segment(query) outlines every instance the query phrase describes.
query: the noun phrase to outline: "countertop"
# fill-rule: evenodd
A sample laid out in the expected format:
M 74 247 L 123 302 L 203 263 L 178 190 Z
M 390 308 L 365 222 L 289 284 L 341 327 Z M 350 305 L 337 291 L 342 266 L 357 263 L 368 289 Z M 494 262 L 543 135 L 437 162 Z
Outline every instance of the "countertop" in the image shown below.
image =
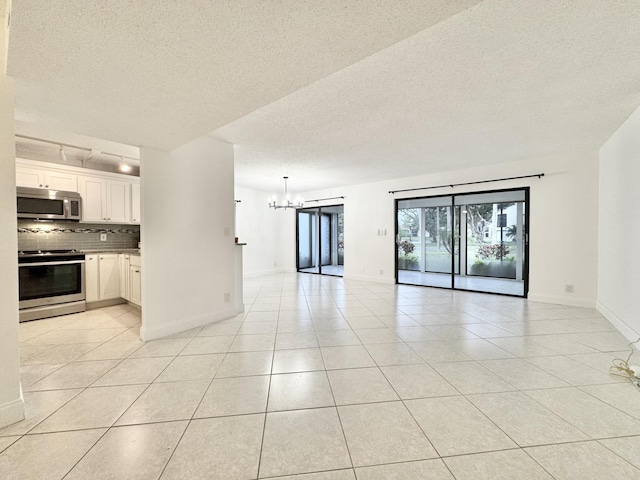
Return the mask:
M 86 249 L 80 251 L 85 254 L 104 253 L 118 253 L 136 255 L 140 255 L 141 253 L 140 249 Z

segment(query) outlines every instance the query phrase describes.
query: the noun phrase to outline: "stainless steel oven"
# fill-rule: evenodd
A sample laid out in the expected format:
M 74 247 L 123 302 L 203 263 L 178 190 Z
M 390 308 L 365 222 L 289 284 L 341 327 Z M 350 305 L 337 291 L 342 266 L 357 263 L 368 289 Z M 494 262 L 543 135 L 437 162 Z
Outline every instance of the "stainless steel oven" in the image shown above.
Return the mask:
M 19 252 L 18 256 L 19 272 L 19 298 L 20 322 L 85 311 L 85 254 L 71 250 L 58 250 L 56 251 L 39 251 Z

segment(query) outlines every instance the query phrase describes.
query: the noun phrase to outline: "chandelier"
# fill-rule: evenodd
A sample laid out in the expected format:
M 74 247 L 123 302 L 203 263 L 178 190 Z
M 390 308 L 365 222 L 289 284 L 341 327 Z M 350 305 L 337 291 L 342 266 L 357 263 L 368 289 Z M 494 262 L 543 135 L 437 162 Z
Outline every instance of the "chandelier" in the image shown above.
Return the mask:
M 283 200 L 281 201 L 278 200 L 277 195 L 273 195 L 269 202 L 269 207 L 276 209 L 280 209 L 295 208 L 300 208 L 303 206 L 303 202 L 299 197 L 293 203 L 288 192 L 287 184 L 288 176 L 283 176 L 285 186 L 284 191 L 285 195 Z

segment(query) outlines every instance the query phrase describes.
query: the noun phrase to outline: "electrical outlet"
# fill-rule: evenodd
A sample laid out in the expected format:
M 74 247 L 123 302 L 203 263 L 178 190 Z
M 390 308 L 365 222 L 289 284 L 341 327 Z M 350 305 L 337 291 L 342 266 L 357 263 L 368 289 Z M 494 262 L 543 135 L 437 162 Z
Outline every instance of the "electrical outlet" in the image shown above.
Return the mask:
M 100 241 L 102 242 L 106 242 L 107 240 L 107 234 L 105 233 L 101 233 L 100 236 Z
M 566 284 L 565 287 L 565 293 L 573 293 L 574 291 L 574 285 L 570 284 Z
M 229 303 L 231 300 L 231 296 L 230 292 L 225 292 L 224 295 L 224 301 L 225 303 Z
M 383 275 L 384 274 L 384 270 L 382 269 L 379 270 L 380 275 Z

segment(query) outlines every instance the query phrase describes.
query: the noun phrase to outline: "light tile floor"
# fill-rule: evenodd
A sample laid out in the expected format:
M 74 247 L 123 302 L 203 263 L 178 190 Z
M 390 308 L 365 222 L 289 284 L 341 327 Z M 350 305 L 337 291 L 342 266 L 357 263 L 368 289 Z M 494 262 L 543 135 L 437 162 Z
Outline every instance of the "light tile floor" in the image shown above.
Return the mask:
M 22 376 L 27 420 L 0 430 L 0 479 L 225 479 L 298 478 L 312 480 L 449 479 L 640 479 L 640 389 L 607 371 L 613 357 L 627 357 L 627 341 L 595 310 L 536 303 L 521 299 L 410 286 L 384 285 L 348 281 L 335 277 L 283 274 L 245 280 L 246 314 L 145 344 L 138 340 L 140 312 L 124 305 L 21 324 Z

